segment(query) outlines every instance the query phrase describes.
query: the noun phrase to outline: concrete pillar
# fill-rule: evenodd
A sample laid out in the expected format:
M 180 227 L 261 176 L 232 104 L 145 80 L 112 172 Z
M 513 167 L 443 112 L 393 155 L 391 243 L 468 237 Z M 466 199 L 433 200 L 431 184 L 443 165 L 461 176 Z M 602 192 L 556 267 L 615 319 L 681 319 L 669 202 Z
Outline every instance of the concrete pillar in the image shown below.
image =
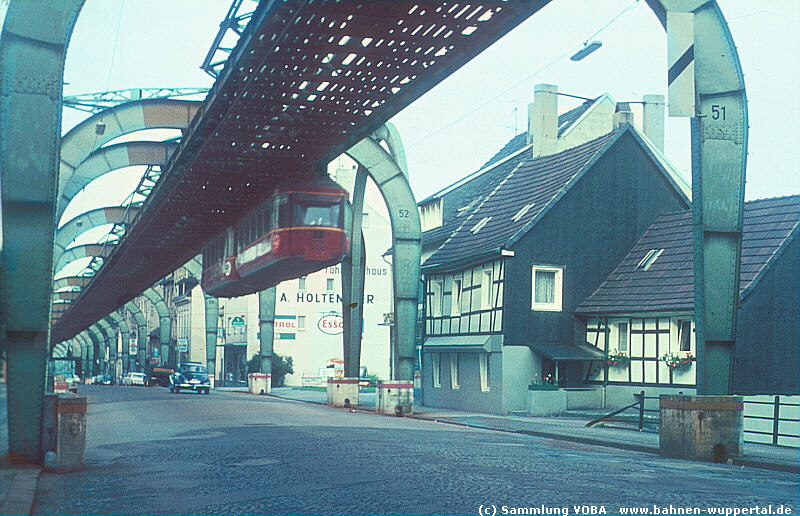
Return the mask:
M 274 327 L 276 296 L 276 287 L 271 287 L 258 293 L 259 305 L 259 320 L 261 373 L 271 376 L 272 370 Z M 270 392 L 271 387 L 268 383 L 266 393 Z
M 743 447 L 743 398 L 739 396 L 708 396 L 662 395 L 659 400 L 660 420 L 659 430 L 660 454 L 669 457 L 712 462 L 727 462 L 728 459 L 742 455 Z
M 661 95 L 648 94 L 643 96 L 644 105 L 643 106 L 643 131 L 648 138 L 655 146 L 659 151 L 664 152 L 665 135 L 665 97 Z
M 558 86 L 546 84 L 539 84 L 534 86 L 534 101 L 530 112 L 529 127 L 529 136 L 533 141 L 533 157 L 543 156 L 553 154 L 558 151 Z
M 358 406 L 359 384 L 359 378 L 329 378 L 327 385 L 327 403 L 329 406 L 342 407 Z

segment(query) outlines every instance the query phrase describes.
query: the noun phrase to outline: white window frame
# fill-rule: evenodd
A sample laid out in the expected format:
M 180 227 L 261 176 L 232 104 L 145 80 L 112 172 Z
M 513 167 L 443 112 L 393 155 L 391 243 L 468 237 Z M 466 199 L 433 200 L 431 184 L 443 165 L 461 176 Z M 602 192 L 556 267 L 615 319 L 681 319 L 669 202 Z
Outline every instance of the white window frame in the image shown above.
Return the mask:
M 536 311 L 547 311 L 562 312 L 563 284 L 563 269 L 559 267 L 533 265 L 531 269 L 531 310 Z M 554 301 L 550 303 L 536 302 L 535 296 L 536 292 L 536 272 L 555 272 L 554 283 Z
M 450 371 L 451 389 L 456 390 L 460 388 L 458 381 L 459 369 L 459 362 L 460 360 L 459 353 L 450 353 L 449 356 L 450 367 Z
M 431 280 L 431 317 L 441 317 L 442 315 L 444 282 L 441 280 Z
M 478 357 L 479 361 L 480 387 L 482 392 L 490 392 L 489 357 L 489 353 L 480 353 Z
M 609 320 L 609 324 L 612 328 L 613 334 L 609 335 L 610 339 L 609 346 L 609 350 L 615 350 L 624 352 L 630 356 L 631 344 L 630 334 L 631 328 L 630 319 Z M 623 349 L 620 345 L 620 324 L 626 325 L 625 336 L 625 348 Z
M 671 320 L 670 352 L 681 353 L 694 353 L 696 348 L 695 343 L 695 327 L 693 319 L 689 317 L 676 317 Z M 689 350 L 681 350 L 681 344 L 680 340 L 681 336 L 681 325 L 684 323 L 689 323 Z
M 481 309 L 489 309 L 493 307 L 492 299 L 493 289 L 492 290 L 493 280 L 492 269 L 487 270 L 483 270 L 481 274 Z
M 452 284 L 451 301 L 451 307 L 450 316 L 457 316 L 461 315 L 461 298 L 463 295 L 463 278 L 453 278 Z
M 431 353 L 432 380 L 432 384 L 434 388 L 441 388 L 441 353 Z

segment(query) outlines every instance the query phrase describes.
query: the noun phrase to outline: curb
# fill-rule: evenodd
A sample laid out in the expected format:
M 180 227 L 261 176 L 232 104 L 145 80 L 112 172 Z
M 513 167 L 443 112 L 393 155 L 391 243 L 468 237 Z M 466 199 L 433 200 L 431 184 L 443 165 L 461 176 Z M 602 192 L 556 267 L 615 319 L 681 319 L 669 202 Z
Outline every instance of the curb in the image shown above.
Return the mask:
M 36 467 L 19 467 L 16 470 L 7 495 L 0 508 L 0 514 L 30 514 L 32 507 L 38 484 L 38 480 L 41 473 L 41 469 Z
M 521 435 L 526 435 L 595 446 L 599 446 L 617 449 L 621 449 L 661 456 L 659 449 L 655 447 L 623 442 L 611 441 L 539 431 L 500 428 L 441 419 L 420 414 L 402 415 L 405 418 L 421 420 L 458 426 Z M 731 459 L 731 465 L 745 466 L 759 469 L 800 474 L 800 467 L 797 465 L 783 464 L 744 457 Z M 296 399 L 270 394 L 274 398 L 312 404 L 320 406 L 327 406 L 326 403 Z M 349 409 L 361 412 L 377 413 L 375 411 L 356 406 Z

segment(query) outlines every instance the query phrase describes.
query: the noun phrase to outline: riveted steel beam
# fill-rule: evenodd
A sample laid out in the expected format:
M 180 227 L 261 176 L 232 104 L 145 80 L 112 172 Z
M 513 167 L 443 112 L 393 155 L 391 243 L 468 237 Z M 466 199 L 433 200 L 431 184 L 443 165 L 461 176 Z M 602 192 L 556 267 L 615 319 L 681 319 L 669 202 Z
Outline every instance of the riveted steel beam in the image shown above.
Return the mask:
M 744 195 L 748 132 L 748 117 L 744 79 L 736 48 L 727 24 L 715 0 L 647 0 L 666 29 L 669 41 L 670 65 L 668 77 L 671 106 L 676 105 L 677 114 L 691 116 L 695 315 L 695 325 L 697 352 L 697 394 L 731 394 L 736 321 L 738 306 Z
M 63 71 L 66 48 L 84 0 L 54 0 L 45 3 L 15 0 L 7 6 L 0 39 L 0 183 L 2 187 L 2 243 L 5 274 L 2 299 L 5 303 L 6 347 L 8 370 L 8 425 L 9 453 L 13 460 L 36 462 L 40 460 L 42 397 L 45 389 L 47 360 L 49 352 L 50 292 L 52 288 L 52 244 L 54 225 L 57 159 L 59 154 Z
M 406 176 L 391 156 L 378 142 L 371 138 L 365 138 L 348 150 L 347 154 L 364 167 L 375 182 L 387 205 L 392 228 L 392 241 L 393 257 L 392 262 L 395 302 L 394 307 L 395 353 L 394 379 L 409 382 L 414 380 L 415 337 L 419 284 L 421 249 L 421 227 L 415 199 Z

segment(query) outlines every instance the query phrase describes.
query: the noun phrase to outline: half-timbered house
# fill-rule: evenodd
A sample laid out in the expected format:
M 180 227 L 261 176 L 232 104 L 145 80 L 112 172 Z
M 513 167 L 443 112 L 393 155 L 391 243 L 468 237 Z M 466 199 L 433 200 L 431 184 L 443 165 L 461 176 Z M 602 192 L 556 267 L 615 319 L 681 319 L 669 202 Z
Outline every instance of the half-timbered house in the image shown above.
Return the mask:
M 643 235 L 617 267 L 590 296 L 577 307 L 577 314 L 586 330 L 584 341 L 606 354 L 617 358 L 593 368 L 586 382 L 605 385 L 607 406 L 621 406 L 630 402 L 632 393 L 644 390 L 650 395 L 681 392 L 694 394 L 696 345 L 694 329 L 693 245 L 691 211 L 662 214 Z M 745 202 L 740 283 L 740 307 L 738 312 L 734 372 L 734 389 L 737 394 L 799 394 L 798 361 L 800 329 L 798 303 L 800 292 L 798 286 L 800 195 Z
M 428 240 L 428 255 L 422 267 L 425 278 L 425 339 L 423 349 L 422 401 L 425 405 L 502 413 L 526 410 L 528 386 L 551 374 L 565 386 L 582 384 L 589 364 L 604 358 L 601 350 L 576 339 L 577 327 L 573 313 L 579 302 L 589 296 L 660 213 L 689 208 L 685 186 L 648 138 L 614 112 L 625 111 L 615 104 L 608 112 L 607 125 L 597 124 L 584 137 L 567 144 L 547 141 L 547 134 L 559 139 L 554 105 L 551 128 L 533 129 L 528 145 L 489 164 L 481 175 L 490 178 L 462 211 L 441 222 L 450 226 L 433 246 Z M 615 130 L 611 122 L 616 118 L 619 125 Z

